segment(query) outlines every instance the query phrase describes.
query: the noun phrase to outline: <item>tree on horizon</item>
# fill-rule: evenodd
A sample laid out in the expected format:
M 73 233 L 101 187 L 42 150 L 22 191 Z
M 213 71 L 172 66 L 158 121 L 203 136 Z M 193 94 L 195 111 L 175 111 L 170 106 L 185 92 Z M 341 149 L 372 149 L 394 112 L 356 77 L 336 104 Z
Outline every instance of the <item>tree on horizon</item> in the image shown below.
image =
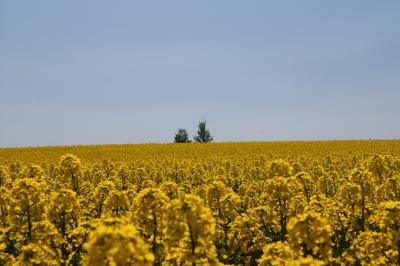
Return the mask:
M 174 143 L 189 143 L 192 141 L 189 138 L 189 136 L 186 129 L 178 129 L 178 131 L 175 135 L 174 139 Z
M 206 121 L 204 120 L 199 122 L 198 127 L 197 136 L 194 136 L 194 140 L 197 142 L 203 143 L 210 142 L 214 139 L 213 138 L 210 133 L 208 129 L 206 127 Z

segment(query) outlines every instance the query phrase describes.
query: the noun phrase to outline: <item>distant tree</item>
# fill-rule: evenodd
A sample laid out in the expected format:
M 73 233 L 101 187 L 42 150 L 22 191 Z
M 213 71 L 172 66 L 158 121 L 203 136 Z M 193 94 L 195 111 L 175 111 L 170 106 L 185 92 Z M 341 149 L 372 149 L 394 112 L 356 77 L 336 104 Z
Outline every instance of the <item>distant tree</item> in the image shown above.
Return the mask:
M 209 131 L 206 127 L 206 121 L 200 121 L 198 125 L 198 132 L 197 130 L 198 135 L 193 137 L 196 142 L 203 142 L 203 143 L 207 142 L 211 142 L 213 139 Z
M 192 142 L 189 139 L 188 133 L 187 133 L 186 129 L 178 129 L 178 131 L 175 135 L 174 142 L 177 143 L 187 143 Z

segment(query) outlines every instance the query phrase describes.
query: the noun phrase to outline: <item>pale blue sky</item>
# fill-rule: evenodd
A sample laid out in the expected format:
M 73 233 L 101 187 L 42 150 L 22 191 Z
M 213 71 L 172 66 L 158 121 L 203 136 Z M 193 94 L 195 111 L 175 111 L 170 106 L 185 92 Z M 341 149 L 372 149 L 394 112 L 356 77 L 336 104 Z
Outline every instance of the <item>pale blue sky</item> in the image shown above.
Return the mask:
M 84 1 L 0 0 L 0 147 L 113 143 L 171 142 L 177 128 L 187 128 L 191 136 L 195 134 L 197 122 L 205 117 L 216 141 L 400 138 L 400 0 L 323 1 L 319 0 L 291 1 L 186 0 L 176 1 Z

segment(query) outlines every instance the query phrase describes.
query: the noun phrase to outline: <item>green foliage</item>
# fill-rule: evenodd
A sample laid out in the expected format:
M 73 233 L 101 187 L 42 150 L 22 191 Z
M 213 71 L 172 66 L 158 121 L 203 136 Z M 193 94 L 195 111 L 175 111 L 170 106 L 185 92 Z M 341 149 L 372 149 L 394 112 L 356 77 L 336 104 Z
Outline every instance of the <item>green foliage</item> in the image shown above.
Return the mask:
M 190 138 L 189 137 L 187 132 L 186 129 L 178 129 L 178 131 L 175 135 L 174 142 L 177 143 L 188 143 L 192 141 L 188 139 Z
M 198 129 L 197 134 L 199 135 L 193 137 L 196 142 L 206 143 L 207 142 L 211 142 L 213 139 L 209 131 L 206 127 L 206 121 L 200 121 L 198 125 Z

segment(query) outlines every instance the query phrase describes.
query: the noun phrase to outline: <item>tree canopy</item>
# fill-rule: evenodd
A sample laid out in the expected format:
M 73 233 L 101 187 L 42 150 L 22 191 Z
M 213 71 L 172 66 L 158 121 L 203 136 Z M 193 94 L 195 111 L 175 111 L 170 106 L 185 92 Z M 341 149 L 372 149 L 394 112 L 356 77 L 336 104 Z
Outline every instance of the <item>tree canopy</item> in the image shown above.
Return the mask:
M 194 136 L 194 140 L 197 142 L 203 142 L 201 143 L 210 142 L 214 139 L 213 138 L 209 131 L 206 127 L 206 122 L 205 120 L 199 122 L 198 127 L 197 136 Z
M 174 142 L 177 143 L 188 143 L 192 141 L 188 139 L 190 138 L 189 137 L 187 132 L 186 129 L 178 129 L 178 131 L 175 135 Z

